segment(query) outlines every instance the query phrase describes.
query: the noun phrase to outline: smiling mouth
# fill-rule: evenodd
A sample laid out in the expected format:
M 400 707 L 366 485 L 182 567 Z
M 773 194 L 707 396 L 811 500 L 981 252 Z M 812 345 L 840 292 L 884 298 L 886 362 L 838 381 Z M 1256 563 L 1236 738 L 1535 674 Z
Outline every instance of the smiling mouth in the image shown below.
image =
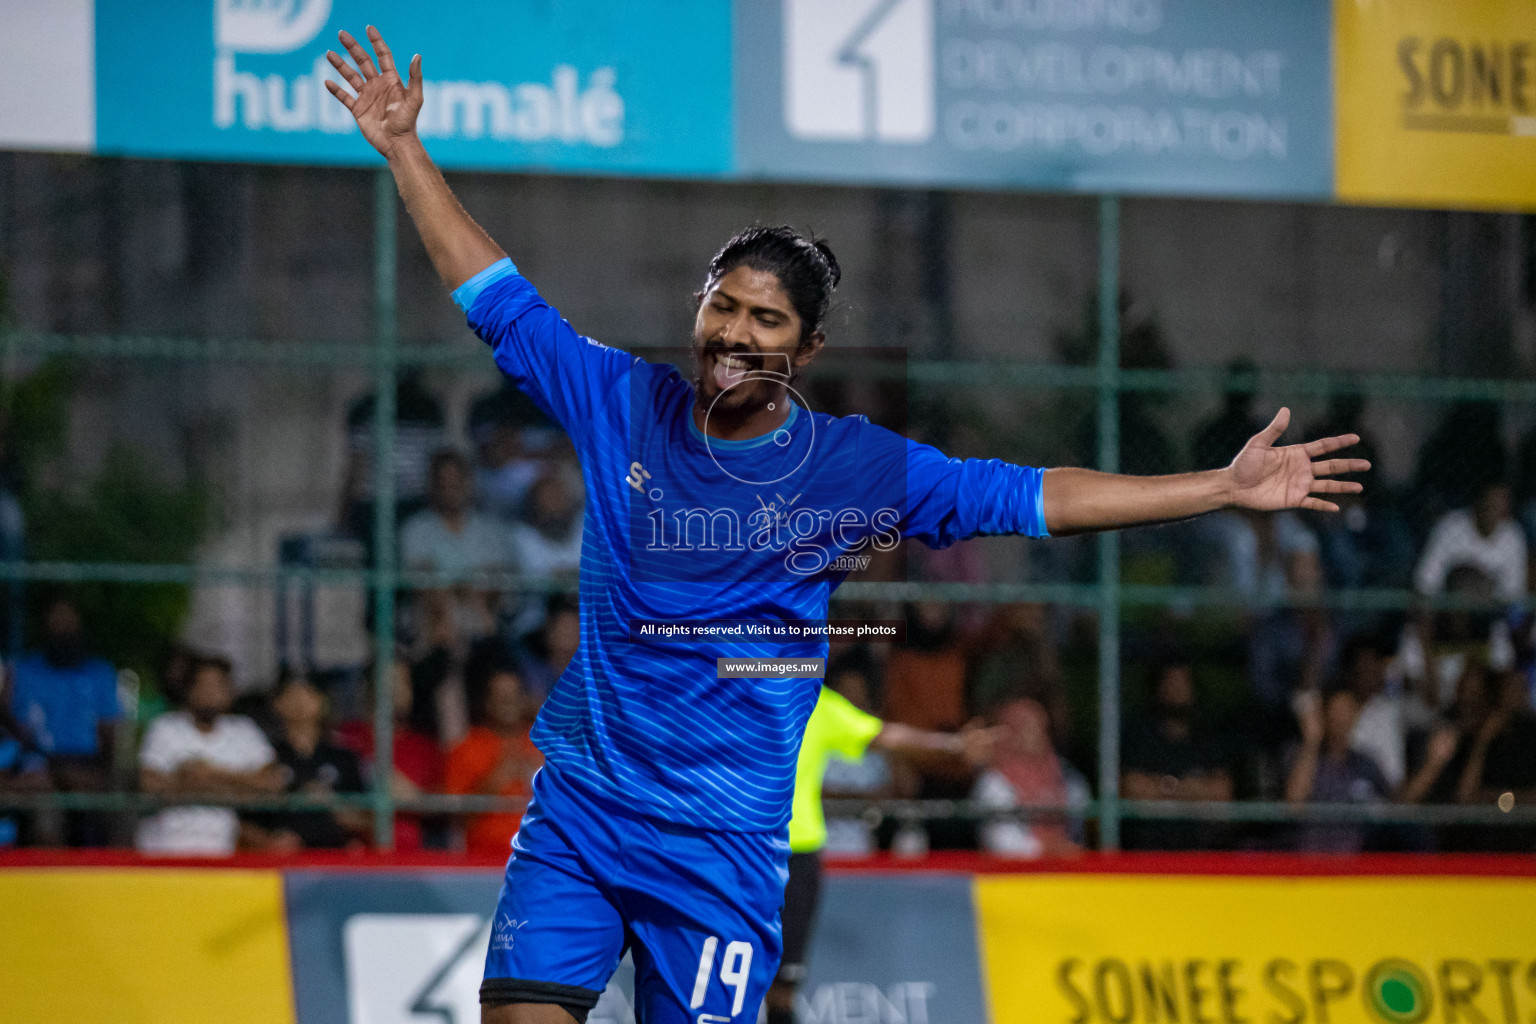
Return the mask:
M 744 380 L 748 375 L 761 368 L 761 358 L 741 352 L 724 352 L 716 351 L 713 356 L 713 380 L 717 387 L 724 390 Z

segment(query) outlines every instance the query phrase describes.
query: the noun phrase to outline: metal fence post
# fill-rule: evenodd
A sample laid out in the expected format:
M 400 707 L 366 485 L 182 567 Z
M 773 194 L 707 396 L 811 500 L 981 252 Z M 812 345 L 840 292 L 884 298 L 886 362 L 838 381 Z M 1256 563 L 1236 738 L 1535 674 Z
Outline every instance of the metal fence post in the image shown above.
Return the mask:
M 1112 850 L 1119 848 L 1120 816 L 1118 780 L 1120 763 L 1120 537 L 1116 531 L 1105 531 L 1098 536 L 1099 586 L 1099 623 L 1098 636 L 1100 836 L 1101 849 Z M 1105 472 L 1119 472 L 1119 429 L 1118 414 L 1120 382 L 1119 263 L 1119 198 L 1103 195 L 1098 204 L 1099 229 L 1098 450 L 1098 467 Z
M 373 478 L 374 506 L 373 540 L 374 558 L 374 747 L 375 769 L 373 784 L 374 830 L 376 847 L 387 850 L 394 848 L 393 753 L 393 672 L 395 637 L 396 534 L 393 459 L 396 411 L 397 335 L 396 271 L 397 191 L 391 172 L 386 168 L 377 171 L 374 178 L 375 365 L 374 454 Z

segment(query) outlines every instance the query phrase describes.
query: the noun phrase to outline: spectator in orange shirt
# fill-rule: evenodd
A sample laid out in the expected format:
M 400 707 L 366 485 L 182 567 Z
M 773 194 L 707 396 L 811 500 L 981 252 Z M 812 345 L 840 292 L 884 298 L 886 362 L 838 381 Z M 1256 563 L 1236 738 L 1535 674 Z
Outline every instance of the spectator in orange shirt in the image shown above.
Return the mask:
M 961 644 L 951 606 L 935 601 L 910 605 L 906 612 L 908 628 L 907 643 L 892 652 L 886 671 L 884 719 L 928 731 L 953 731 L 963 725 L 968 717 L 965 698 L 966 653 Z
M 465 667 L 465 684 L 473 714 L 470 732 L 447 754 L 445 788 L 447 793 L 530 797 L 532 777 L 544 760 L 528 736 L 532 722 L 532 706 L 512 661 L 501 652 L 483 645 Z M 478 814 L 467 818 L 466 847 L 469 853 L 506 854 L 522 818 L 521 811 Z

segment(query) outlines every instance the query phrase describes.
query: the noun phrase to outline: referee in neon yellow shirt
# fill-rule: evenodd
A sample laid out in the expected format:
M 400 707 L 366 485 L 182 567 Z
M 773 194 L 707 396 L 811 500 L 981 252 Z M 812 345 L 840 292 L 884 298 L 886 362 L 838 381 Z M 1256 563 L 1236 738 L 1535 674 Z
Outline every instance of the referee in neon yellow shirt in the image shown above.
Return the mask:
M 823 781 L 830 758 L 835 755 L 852 762 L 861 759 L 872 748 L 902 758 L 955 757 L 977 767 L 989 761 L 998 732 L 972 723 L 955 733 L 925 731 L 897 723 L 888 723 L 862 710 L 835 688 L 847 674 L 863 675 L 860 667 L 846 664 L 842 669 L 832 666 L 805 731 L 798 759 L 789 836 L 791 855 L 782 917 L 783 955 L 781 965 L 766 998 L 768 1024 L 794 1024 L 795 994 L 804 975 L 807 947 L 821 891 L 821 852 L 828 838 L 822 802 Z

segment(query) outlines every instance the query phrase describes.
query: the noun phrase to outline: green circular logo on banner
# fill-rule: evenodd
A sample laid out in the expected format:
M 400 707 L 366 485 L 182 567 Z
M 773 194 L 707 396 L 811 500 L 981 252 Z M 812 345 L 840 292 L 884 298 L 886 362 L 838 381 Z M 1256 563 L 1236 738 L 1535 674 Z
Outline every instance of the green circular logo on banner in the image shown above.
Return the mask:
M 1381 962 L 1372 967 L 1366 976 L 1363 991 L 1367 1005 L 1375 1017 L 1386 1024 L 1418 1024 L 1427 1018 L 1432 1007 L 1432 996 L 1428 980 L 1417 966 L 1407 961 L 1394 959 Z

